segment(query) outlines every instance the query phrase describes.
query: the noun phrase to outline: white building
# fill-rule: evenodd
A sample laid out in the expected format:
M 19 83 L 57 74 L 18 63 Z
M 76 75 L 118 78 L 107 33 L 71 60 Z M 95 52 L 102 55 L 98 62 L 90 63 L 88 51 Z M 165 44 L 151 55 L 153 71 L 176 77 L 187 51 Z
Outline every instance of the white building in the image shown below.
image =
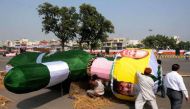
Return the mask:
M 127 42 L 127 38 L 108 38 L 106 42 L 103 43 L 103 49 L 109 48 L 110 49 L 115 50 L 119 50 L 124 49 L 125 45 L 126 47 Z
M 3 41 L 0 41 L 0 47 L 3 47 L 4 44 Z
M 29 42 L 29 39 L 23 38 L 19 40 L 15 40 L 14 43 L 14 47 L 18 48 L 23 47 L 27 47 Z
M 138 40 L 128 40 L 128 44 L 126 45 L 136 45 L 142 43 Z
M 180 41 L 180 37 L 178 36 L 174 36 L 172 37 L 176 40 L 176 44 L 178 44 Z
M 9 47 L 14 47 L 14 42 L 10 40 L 6 40 L 3 45 Z

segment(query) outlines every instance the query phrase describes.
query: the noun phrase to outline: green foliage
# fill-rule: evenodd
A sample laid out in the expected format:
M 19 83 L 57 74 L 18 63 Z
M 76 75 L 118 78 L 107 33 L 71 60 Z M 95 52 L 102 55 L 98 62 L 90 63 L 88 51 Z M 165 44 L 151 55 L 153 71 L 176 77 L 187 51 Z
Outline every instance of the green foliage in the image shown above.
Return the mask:
M 90 49 L 94 49 L 95 48 L 99 45 L 100 45 L 99 43 L 104 41 L 106 40 L 108 36 L 107 33 L 113 33 L 114 31 L 114 27 L 111 22 L 111 21 L 108 20 L 97 11 L 96 8 L 90 5 L 86 4 L 82 4 L 80 7 L 80 15 L 79 13 L 80 19 L 79 35 L 78 40 L 80 46 L 83 43 L 87 43 L 90 47 Z
M 80 7 L 80 11 L 79 15 L 76 11 L 75 7 L 63 7 L 59 8 L 58 6 L 54 6 L 51 4 L 46 2 L 40 5 L 39 4 L 38 11 L 40 16 L 42 16 L 42 24 L 43 28 L 42 31 L 45 31 L 46 35 L 50 32 L 54 33 L 59 39 L 61 39 L 63 49 L 64 47 L 66 42 L 71 41 L 69 40 L 77 39 L 77 40 L 79 44 L 80 48 L 86 43 L 89 48 L 89 45 L 91 49 L 94 49 L 101 45 L 100 42 L 102 42 L 106 40 L 108 36 L 107 34 L 109 33 L 113 33 L 114 31 L 114 27 L 111 22 L 111 21 L 108 20 L 97 11 L 96 8 L 90 5 L 86 4 L 82 4 Z
M 185 41 L 187 42 L 182 41 L 178 43 L 178 48 L 181 49 L 186 50 L 190 50 L 190 41 Z
M 69 41 L 69 40 L 73 40 L 76 36 L 78 27 L 78 13 L 77 15 L 75 7 L 63 7 L 59 8 L 58 6 L 54 6 L 51 4 L 46 2 L 46 3 L 39 5 L 38 10 L 40 16 L 41 14 L 42 18 L 42 24 L 43 28 L 42 31 L 45 31 L 46 34 L 50 32 L 54 33 L 59 39 L 61 39 L 63 49 L 64 49 L 65 43 Z
M 134 44 L 130 44 L 125 47 L 126 48 L 144 48 L 144 45 L 142 44 L 132 45 Z
M 175 39 L 164 35 L 158 35 L 160 34 L 156 35 L 153 35 L 149 36 L 142 40 L 143 45 L 144 43 L 145 48 L 160 49 L 175 49 L 177 45 L 176 44 L 176 40 Z

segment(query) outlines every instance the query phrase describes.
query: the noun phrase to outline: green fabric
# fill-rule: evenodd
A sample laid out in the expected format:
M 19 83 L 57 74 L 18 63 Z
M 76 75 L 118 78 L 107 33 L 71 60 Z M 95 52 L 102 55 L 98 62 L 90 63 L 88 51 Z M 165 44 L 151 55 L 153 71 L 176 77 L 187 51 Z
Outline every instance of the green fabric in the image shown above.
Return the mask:
M 94 57 L 95 56 L 93 56 L 86 52 L 81 50 L 69 50 L 71 51 L 59 52 L 58 52 L 49 56 L 47 55 L 44 56 L 42 60 L 42 62 L 46 62 L 59 61 L 63 61 L 67 63 L 69 67 L 70 73 L 69 78 L 72 80 L 76 80 L 84 77 L 88 75 L 87 74 L 86 71 L 89 60 Z
M 41 64 L 26 64 L 28 65 L 24 65 L 15 67 L 8 72 L 4 79 L 4 84 L 7 89 L 12 92 L 20 94 L 21 93 L 25 93 L 35 91 L 45 87 L 48 85 L 50 78 L 49 70 L 48 69 L 45 65 Z
M 111 61 L 114 61 L 115 58 L 111 57 L 107 57 L 105 58 Z
M 33 52 L 26 52 L 21 54 L 20 54 L 12 58 L 7 64 L 9 64 L 13 66 L 13 67 L 21 65 L 23 65 L 31 63 L 36 63 L 36 59 L 39 55 L 41 53 Z
M 5 77 L 4 82 L 5 87 L 10 91 L 16 93 L 25 93 L 35 91 L 45 87 L 48 85 L 50 78 L 49 69 L 48 71 L 47 67 L 41 64 L 37 64 L 36 61 L 37 56 L 38 58 L 39 53 L 24 53 L 12 59 L 9 63 L 14 66 L 14 65 L 17 67 L 15 67 L 9 71 Z M 59 61 L 63 61 L 67 63 L 69 67 L 70 72 L 69 77 L 70 80 L 77 80 L 87 76 L 86 69 L 87 71 L 87 66 L 89 62 L 94 56 L 93 56 L 88 53 L 84 51 L 78 50 L 69 50 L 71 51 L 59 52 L 55 53 L 51 55 L 47 54 L 42 58 L 42 63 L 48 62 Z M 32 64 L 29 63 L 34 63 Z
M 156 76 L 155 76 L 151 74 L 147 76 L 150 76 L 153 80 L 154 82 L 158 80 L 157 79 Z
M 161 86 L 162 85 L 161 74 L 161 66 L 159 64 L 157 73 L 158 75 L 158 86 Z

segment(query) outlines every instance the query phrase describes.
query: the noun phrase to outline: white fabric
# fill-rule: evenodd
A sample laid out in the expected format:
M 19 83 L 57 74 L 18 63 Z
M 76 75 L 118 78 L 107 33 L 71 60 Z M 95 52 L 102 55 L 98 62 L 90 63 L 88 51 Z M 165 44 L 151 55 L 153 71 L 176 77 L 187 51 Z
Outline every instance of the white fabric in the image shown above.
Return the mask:
M 148 66 L 152 69 L 152 73 L 150 74 L 152 74 L 157 77 L 158 77 L 157 70 L 158 72 L 158 65 L 157 60 L 154 54 L 154 53 L 153 49 L 151 52 L 151 56 L 150 57 Z
M 92 95 L 96 95 L 96 92 L 94 90 L 90 89 L 91 90 L 87 90 L 87 94 Z
M 42 63 L 42 59 L 45 54 L 46 53 L 43 53 L 39 54 L 39 55 L 36 60 L 36 63 Z
M 148 76 L 144 75 L 140 74 L 142 73 L 137 73 L 138 80 L 138 84 L 140 88 L 140 90 L 139 94 L 143 94 L 142 95 L 145 100 L 154 100 L 156 98 L 154 92 L 153 93 L 154 82 L 152 78 Z
M 160 81 L 157 80 L 154 82 L 153 91 L 155 95 L 157 92 L 158 86 L 158 82 Z
M 8 73 L 13 67 L 10 65 L 6 65 L 5 68 L 6 73 Z
M 53 62 L 41 63 L 47 66 L 49 70 L 50 74 L 50 81 L 48 85 L 46 86 L 49 87 L 55 85 L 62 82 L 68 78 L 69 72 L 69 67 L 67 63 L 62 61 L 55 61 L 57 62 Z
M 98 95 L 103 95 L 104 93 L 104 86 L 101 81 L 102 80 L 97 80 L 95 81 L 99 84 L 98 85 L 94 90 Z
M 148 101 L 144 99 L 141 93 L 137 96 L 137 98 L 135 102 L 135 109 L 144 109 L 144 104 Z M 150 102 L 152 109 L 158 109 L 157 102 L 156 104 L 156 99 L 154 99 L 147 102 Z
M 166 74 L 164 82 L 166 88 L 170 88 L 177 91 L 182 91 L 186 97 L 188 97 L 188 93 L 184 93 L 184 91 L 187 91 L 186 87 L 183 80 L 182 76 L 177 73 L 176 71 L 173 71 L 171 72 L 167 74 Z
M 189 98 L 188 93 L 188 91 L 186 90 L 184 90 L 182 91 L 186 98 Z

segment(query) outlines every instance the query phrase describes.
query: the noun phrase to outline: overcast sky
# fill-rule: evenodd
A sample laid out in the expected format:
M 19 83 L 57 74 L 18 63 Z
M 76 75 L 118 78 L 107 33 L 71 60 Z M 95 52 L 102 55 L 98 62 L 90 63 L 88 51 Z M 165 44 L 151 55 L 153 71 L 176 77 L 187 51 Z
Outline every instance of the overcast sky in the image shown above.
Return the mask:
M 52 34 L 45 35 L 42 31 L 41 17 L 39 16 L 36 8 L 41 4 L 45 2 L 48 2 L 54 5 L 63 6 L 68 6 L 66 7 L 74 6 L 78 9 L 82 3 L 86 3 L 96 7 L 99 12 L 109 20 L 112 22 L 115 28 L 115 32 L 109 36 L 114 37 L 125 37 L 131 39 L 142 39 L 149 35 L 161 34 L 164 35 L 171 36 L 175 35 L 180 37 L 181 40 L 190 40 L 190 0 L 0 0 L 0 41 L 7 40 L 11 40 L 23 38 L 27 38 L 31 40 L 37 40 L 57 38 Z M 150 28 L 153 31 L 149 31 Z

